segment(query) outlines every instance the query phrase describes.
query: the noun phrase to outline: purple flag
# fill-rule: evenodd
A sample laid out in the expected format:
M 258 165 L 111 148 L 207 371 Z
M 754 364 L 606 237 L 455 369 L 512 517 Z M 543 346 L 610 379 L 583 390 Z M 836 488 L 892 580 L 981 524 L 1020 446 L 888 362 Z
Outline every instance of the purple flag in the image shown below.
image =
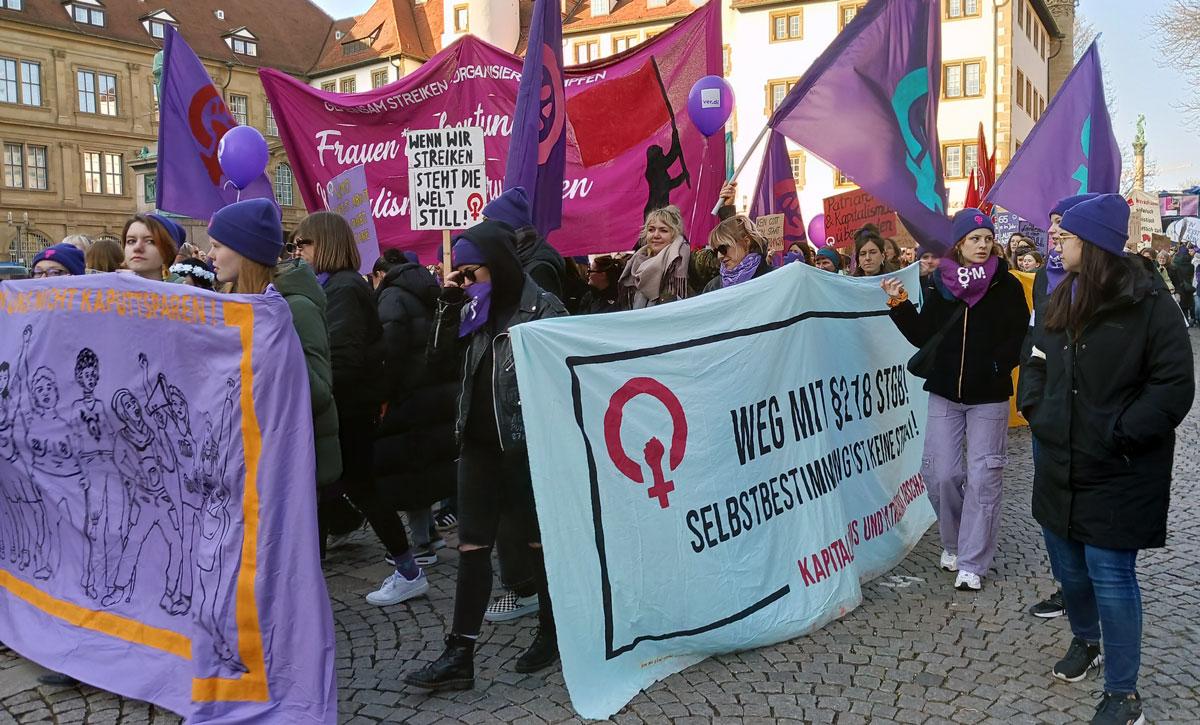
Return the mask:
M 330 181 L 326 189 L 326 208 L 346 219 L 351 226 L 360 255 L 360 274 L 369 275 L 380 255 L 380 251 L 377 232 L 372 213 L 371 200 L 364 164 L 360 164 L 343 172 Z
M 941 61 L 939 0 L 874 0 L 866 5 L 808 70 L 771 117 L 770 126 L 816 154 L 900 214 L 913 236 L 930 247 L 945 248 L 950 235 L 937 129 Z
M 1045 224 L 1050 209 L 1062 198 L 1085 193 L 1117 193 L 1120 187 L 1121 157 L 1107 108 L 1097 44 L 1095 40 L 1073 69 L 1056 95 L 987 196 L 987 200 L 1038 224 Z
M 542 235 L 547 236 L 561 226 L 563 187 L 566 159 L 566 134 L 567 112 L 562 53 L 562 25 L 558 0 L 536 0 L 530 27 L 530 34 L 513 116 L 514 126 L 509 147 L 503 188 L 523 187 L 530 193 L 534 225 Z
M 319 559 L 311 399 L 304 353 L 287 302 L 271 287 L 265 295 L 224 295 L 192 287 L 144 281 L 132 275 L 106 274 L 4 283 L 0 293 L 0 540 L 0 640 L 23 656 L 102 689 L 162 706 L 195 723 L 333 724 L 338 719 L 332 613 Z
M 796 242 L 806 241 L 805 227 L 799 203 L 785 137 L 777 131 L 771 131 L 751 208 L 751 217 L 756 219 L 761 216 L 772 214 L 784 214 L 784 249 Z
M 218 148 L 221 137 L 237 124 L 201 62 L 176 30 L 168 24 L 166 28 L 160 89 L 160 119 L 158 144 L 156 205 L 158 209 L 207 221 L 215 211 L 240 199 L 263 198 L 274 200 L 273 187 L 265 174 L 240 192 L 224 177 L 218 158 Z

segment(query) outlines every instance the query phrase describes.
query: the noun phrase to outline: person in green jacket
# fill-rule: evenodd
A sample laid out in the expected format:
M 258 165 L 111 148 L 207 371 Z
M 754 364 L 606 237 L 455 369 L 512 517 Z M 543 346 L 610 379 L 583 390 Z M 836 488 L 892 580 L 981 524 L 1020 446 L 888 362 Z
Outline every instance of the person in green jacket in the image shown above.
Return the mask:
M 311 396 L 316 458 L 316 482 L 320 489 L 340 479 L 342 468 L 338 431 L 338 414 L 334 399 L 329 337 L 327 329 L 325 295 L 312 270 L 302 260 L 292 260 L 275 266 L 284 243 L 279 211 L 269 200 L 250 199 L 224 207 L 213 216 L 208 229 L 212 244 L 211 259 L 218 282 L 233 284 L 232 292 L 242 294 L 261 294 L 272 284 L 288 303 L 306 361 Z

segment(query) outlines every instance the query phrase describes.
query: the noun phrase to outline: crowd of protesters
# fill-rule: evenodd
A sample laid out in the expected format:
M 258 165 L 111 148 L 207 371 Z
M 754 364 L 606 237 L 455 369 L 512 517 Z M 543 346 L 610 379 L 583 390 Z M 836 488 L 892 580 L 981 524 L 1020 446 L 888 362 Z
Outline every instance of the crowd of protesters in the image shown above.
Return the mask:
M 175 220 L 158 214 L 134 214 L 124 226 L 121 243 L 72 237 L 37 254 L 29 274 L 35 278 L 114 272 L 229 293 L 261 294 L 272 285 L 288 303 L 307 366 L 312 405 L 321 552 L 367 522 L 394 571 L 366 600 L 383 607 L 424 595 L 446 531 L 458 527 L 455 607 L 441 656 L 405 677 L 409 685 L 432 691 L 474 687 L 474 646 L 484 623 L 538 614 L 538 634 L 513 667 L 531 673 L 553 665 L 558 655 L 509 331 L 515 325 L 546 318 L 644 309 L 759 280 L 783 264 L 805 264 L 831 274 L 879 278 L 891 320 L 918 352 L 908 365 L 930 394 L 922 469 L 938 521 L 942 568 L 955 574 L 955 589 L 981 591 L 997 551 L 1008 449 L 1009 399 L 1015 394 L 1034 438 L 1033 515 L 1041 527 L 1058 592 L 1031 610 L 1038 617 L 1067 616 L 1074 639 L 1051 673 L 1074 683 L 1106 661 L 1103 698 L 1093 723 L 1137 722 L 1142 607 L 1135 562 L 1139 550 L 1164 546 L 1175 430 L 1190 409 L 1194 393 L 1192 353 L 1186 330 L 1200 317 L 1195 298 L 1200 262 L 1193 245 L 1155 254 L 1148 246 L 1126 254 L 1127 206 L 1120 196 L 1091 194 L 1061 200 L 1052 208 L 1044 251 L 1020 233 L 999 244 L 991 217 L 976 208 L 956 213 L 948 251 L 902 247 L 867 224 L 844 250 L 794 239 L 777 254 L 752 221 L 730 206 L 735 186 L 725 186 L 719 222 L 702 245 L 687 237 L 679 208 L 650 209 L 630 251 L 565 259 L 536 231 L 525 191 L 511 188 L 484 208 L 485 221 L 455 237 L 450 269 L 389 248 L 364 278 L 351 228 L 339 215 L 320 211 L 304 219 L 286 244 L 278 209 L 267 200 L 240 201 L 219 211 L 208 225 L 209 251 L 200 251 Z M 921 289 L 909 291 L 894 273 L 917 262 Z M 1032 307 L 1012 270 L 1033 275 Z M 494 547 L 504 592 L 492 597 Z M 1014 391 L 1012 372 L 1020 366 L 1020 391 Z

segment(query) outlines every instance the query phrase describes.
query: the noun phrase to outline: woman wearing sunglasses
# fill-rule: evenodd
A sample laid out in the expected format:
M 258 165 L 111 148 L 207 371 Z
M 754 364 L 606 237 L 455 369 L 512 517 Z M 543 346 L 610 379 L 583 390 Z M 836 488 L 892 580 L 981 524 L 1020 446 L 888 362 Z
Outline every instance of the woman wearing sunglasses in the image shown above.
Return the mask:
M 687 239 L 683 236 L 682 215 L 676 206 L 669 206 L 649 212 L 641 235 L 645 242 L 632 257 L 621 275 L 619 296 L 622 310 L 639 309 L 689 297 L 692 293 L 688 282 L 690 249 Z
M 710 233 L 709 246 L 720 264 L 719 274 L 703 288 L 704 293 L 732 286 L 764 275 L 772 269 L 767 260 L 767 243 L 750 219 L 740 214 L 723 221 Z
M 473 688 L 474 684 L 474 649 L 492 591 L 491 553 L 501 518 L 529 545 L 539 596 L 539 631 L 532 645 L 518 660 L 514 669 L 525 674 L 551 666 L 558 658 L 557 641 L 546 582 L 512 347 L 508 330 L 521 323 L 568 314 L 562 304 L 526 275 L 515 252 L 515 232 L 505 223 L 488 220 L 462 233 L 453 249 L 454 272 L 448 274 L 438 304 L 427 356 L 430 367 L 438 370 L 459 363 L 463 371 L 455 431 L 460 448 L 458 476 L 459 569 L 452 625 L 443 654 L 434 662 L 404 678 L 409 685 L 432 691 Z
M 306 217 L 298 226 L 293 241 L 301 258 L 313 268 L 326 294 L 334 393 L 339 417 L 339 434 L 343 471 L 339 488 L 364 515 L 387 550 L 387 561 L 395 566 L 395 572 L 384 581 L 380 589 L 366 596 L 369 603 L 381 606 L 396 604 L 428 592 L 427 576 L 415 561 L 401 518 L 392 505 L 378 492 L 374 478 L 374 443 L 383 388 L 383 333 L 372 288 L 358 272 L 361 260 L 350 224 L 340 215 L 321 211 Z M 326 522 L 321 526 L 323 540 Z

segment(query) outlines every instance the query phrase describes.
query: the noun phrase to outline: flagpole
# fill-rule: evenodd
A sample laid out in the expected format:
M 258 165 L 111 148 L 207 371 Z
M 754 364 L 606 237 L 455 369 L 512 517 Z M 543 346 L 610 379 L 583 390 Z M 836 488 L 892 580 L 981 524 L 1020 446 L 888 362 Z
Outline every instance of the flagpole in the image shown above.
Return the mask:
M 768 122 L 764 127 L 760 133 L 756 138 L 752 145 L 736 168 L 732 176 L 727 181 L 731 183 L 736 180 L 752 155 L 767 133 L 772 128 Z M 711 213 L 716 216 L 721 206 L 721 199 L 718 199 Z

